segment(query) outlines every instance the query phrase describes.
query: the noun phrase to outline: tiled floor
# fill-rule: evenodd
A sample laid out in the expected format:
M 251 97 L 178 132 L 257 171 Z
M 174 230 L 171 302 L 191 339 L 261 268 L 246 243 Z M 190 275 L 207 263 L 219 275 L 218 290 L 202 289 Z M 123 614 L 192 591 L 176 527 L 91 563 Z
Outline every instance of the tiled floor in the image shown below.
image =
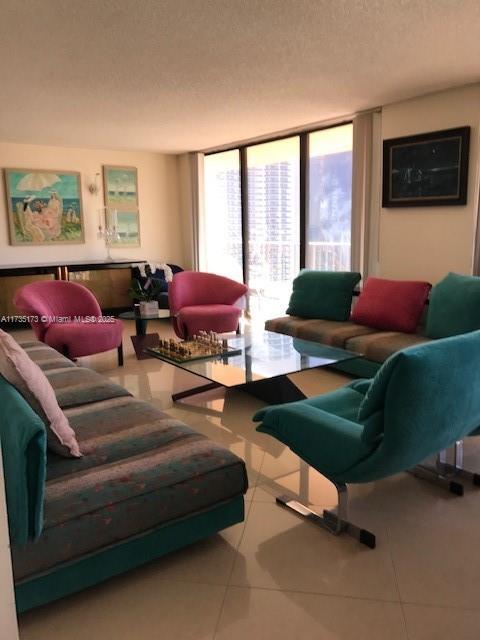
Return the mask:
M 352 513 L 356 522 L 373 530 L 377 536 L 377 548 L 371 551 L 347 537 L 336 538 L 275 505 L 274 496 L 283 488 L 316 506 L 331 505 L 336 498 L 332 487 L 277 441 L 255 432 L 250 416 L 263 403 L 239 392 L 218 392 L 186 400 L 190 404 L 172 405 L 170 394 L 198 384 L 198 378 L 154 359 L 136 361 L 128 337 L 133 331 L 133 325 L 126 322 L 125 339 L 126 356 L 124 369 L 117 368 L 115 352 L 83 359 L 82 363 L 108 375 L 138 396 L 151 401 L 246 459 L 250 482 L 245 523 L 233 527 L 216 536 L 91 589 L 20 617 L 21 640 L 153 640 L 241 640 L 311 640 L 478 640 L 480 636 L 480 534 L 480 490 L 470 489 L 461 499 L 405 474 L 377 483 L 353 487 Z M 342 385 L 348 378 L 328 371 L 314 371 L 294 376 L 296 383 L 310 396 Z M 480 468 L 480 447 L 471 441 L 466 446 L 466 463 Z M 170 331 L 168 321 L 159 321 L 148 328 L 166 334 Z M 30 335 L 25 330 L 16 336 L 25 339 Z

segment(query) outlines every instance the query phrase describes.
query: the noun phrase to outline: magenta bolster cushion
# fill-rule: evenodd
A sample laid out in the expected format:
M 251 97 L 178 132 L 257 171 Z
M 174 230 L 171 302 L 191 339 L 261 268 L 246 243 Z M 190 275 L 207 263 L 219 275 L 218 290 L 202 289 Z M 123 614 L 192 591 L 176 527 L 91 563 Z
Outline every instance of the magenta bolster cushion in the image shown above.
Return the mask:
M 369 277 L 366 282 L 351 315 L 350 319 L 355 323 L 385 330 L 414 333 L 420 321 L 424 307 L 431 288 L 431 283 L 420 281 L 411 281 L 391 280 L 373 277 Z
M 74 430 L 70 426 L 68 420 L 58 405 L 54 391 L 45 375 L 38 365 L 30 359 L 28 355 L 12 337 L 0 329 L 0 373 L 18 390 L 33 409 L 45 423 L 47 427 L 48 444 L 54 452 L 69 457 L 82 457 Z

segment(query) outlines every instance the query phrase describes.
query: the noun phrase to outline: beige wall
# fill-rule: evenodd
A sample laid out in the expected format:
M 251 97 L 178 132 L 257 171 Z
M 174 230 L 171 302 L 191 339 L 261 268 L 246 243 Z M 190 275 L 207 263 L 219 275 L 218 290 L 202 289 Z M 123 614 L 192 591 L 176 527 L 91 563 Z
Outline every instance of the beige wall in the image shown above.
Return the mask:
M 134 166 L 138 169 L 141 246 L 137 248 L 112 248 L 111 253 L 114 258 L 162 260 L 182 264 L 184 260 L 184 252 L 179 204 L 178 165 L 177 156 L 152 153 L 81 149 L 4 143 L 0 143 L 0 168 L 30 168 L 81 171 L 85 232 L 85 244 L 42 246 L 38 247 L 10 246 L 8 239 L 8 226 L 3 179 L 0 189 L 0 265 L 49 261 L 101 259 L 106 257 L 105 241 L 97 239 L 98 210 L 103 204 L 103 189 L 100 175 L 100 194 L 92 197 L 87 188 L 97 172 L 102 173 L 102 164 L 110 164 Z
M 385 106 L 382 111 L 382 138 L 386 139 L 412 134 L 470 125 L 471 129 L 468 200 L 465 206 L 388 209 L 380 209 L 378 245 L 378 271 L 379 276 L 403 279 L 424 279 L 434 283 L 450 271 L 469 274 L 472 270 L 473 248 L 478 203 L 479 167 L 480 83 Z

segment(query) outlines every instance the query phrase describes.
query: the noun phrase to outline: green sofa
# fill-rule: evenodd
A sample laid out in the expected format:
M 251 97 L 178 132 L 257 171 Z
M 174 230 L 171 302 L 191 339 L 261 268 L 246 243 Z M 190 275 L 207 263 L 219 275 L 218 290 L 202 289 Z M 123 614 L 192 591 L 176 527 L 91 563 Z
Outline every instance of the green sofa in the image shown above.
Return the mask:
M 383 330 L 352 322 L 349 318 L 349 312 L 345 313 L 345 298 L 354 305 L 359 292 L 353 290 L 361 274 L 339 274 L 349 281 L 344 291 L 343 299 L 337 300 L 326 291 L 325 298 L 329 304 L 326 309 L 318 301 L 322 299 L 318 291 L 331 285 L 324 272 L 303 272 L 297 280 L 303 281 L 303 287 L 293 291 L 287 315 L 265 321 L 265 329 L 303 339 L 345 349 L 359 354 L 363 357 L 336 364 L 334 368 L 354 376 L 368 378 L 373 377 L 388 357 L 405 348 L 422 344 L 431 340 L 460 334 L 480 329 L 480 277 L 450 273 L 432 289 L 429 300 L 425 306 L 423 317 L 415 333 L 404 333 L 399 331 Z M 305 315 L 295 314 L 291 308 L 309 311 Z M 316 304 L 320 310 L 317 315 L 314 310 Z M 316 297 L 311 291 L 317 288 Z
M 467 436 L 480 434 L 480 366 L 480 330 L 408 348 L 390 356 L 372 380 L 357 380 L 333 392 L 293 403 L 267 407 L 256 413 L 253 420 L 261 423 L 257 430 L 272 435 L 335 484 L 339 492 L 339 511 L 335 514 L 328 511 L 321 517 L 288 497 L 282 496 L 277 500 L 335 533 L 346 531 L 368 546 L 375 547 L 375 536 L 350 524 L 346 510 L 347 484 L 371 482 L 414 468 L 430 456 L 439 453 Z M 451 481 L 456 476 L 467 478 L 479 486 L 480 477 L 461 468 L 444 463 L 441 459 L 436 469 L 423 465 L 417 468 L 420 476 L 430 472 L 432 479 L 439 479 L 458 495 L 463 494 L 463 485 Z
M 125 389 L 93 371 L 76 365 L 43 343 L 29 342 L 22 345 L 29 355 L 44 371 L 76 435 L 84 455 L 80 458 L 65 458 L 47 450 L 45 425 L 14 387 L 0 376 L 0 396 L 3 409 L 0 428 L 17 608 L 23 611 L 75 592 L 215 533 L 244 519 L 244 493 L 248 487 L 244 462 L 227 450 L 146 402 L 136 399 Z

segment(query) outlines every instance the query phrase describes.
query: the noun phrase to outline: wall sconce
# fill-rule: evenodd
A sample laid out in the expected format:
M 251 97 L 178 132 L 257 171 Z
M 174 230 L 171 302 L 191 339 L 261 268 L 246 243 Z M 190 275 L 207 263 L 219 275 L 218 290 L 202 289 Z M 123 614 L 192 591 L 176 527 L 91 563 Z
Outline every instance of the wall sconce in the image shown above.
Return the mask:
M 93 182 L 88 185 L 88 189 L 91 194 L 95 196 L 98 195 L 99 191 L 98 180 L 100 173 L 96 173 L 94 178 L 94 182 Z

